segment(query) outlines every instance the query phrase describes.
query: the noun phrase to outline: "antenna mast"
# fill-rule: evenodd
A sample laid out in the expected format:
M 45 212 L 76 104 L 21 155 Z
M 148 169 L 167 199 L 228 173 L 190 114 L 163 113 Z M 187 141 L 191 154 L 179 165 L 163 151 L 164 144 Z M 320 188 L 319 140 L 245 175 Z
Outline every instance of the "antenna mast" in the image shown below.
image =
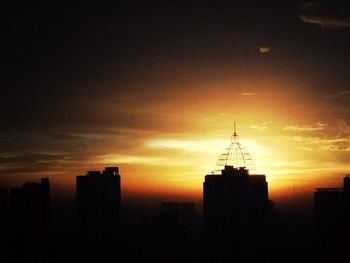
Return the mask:
M 236 127 L 236 123 L 234 120 L 234 131 L 231 137 L 231 142 L 222 153 L 219 157 L 216 163 L 216 168 L 215 166 L 214 174 L 221 174 L 222 169 L 227 165 L 235 167 L 245 167 L 250 170 L 255 170 L 255 166 L 250 154 L 249 153 L 240 143 L 239 140 L 239 136 L 237 133 Z
M 234 133 L 231 138 L 232 143 L 233 143 L 238 141 L 239 137 L 236 132 L 236 123 L 234 120 Z

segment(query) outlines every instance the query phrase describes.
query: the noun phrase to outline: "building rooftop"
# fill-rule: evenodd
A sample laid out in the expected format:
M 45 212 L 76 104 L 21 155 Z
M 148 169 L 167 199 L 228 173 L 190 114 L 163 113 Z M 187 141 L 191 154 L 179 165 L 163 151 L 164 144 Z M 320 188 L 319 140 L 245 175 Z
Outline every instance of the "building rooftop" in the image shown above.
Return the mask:
M 242 145 L 239 141 L 239 137 L 236 131 L 236 124 L 234 121 L 234 132 L 232 136 L 231 137 L 231 142 L 220 155 L 216 163 L 216 167 L 212 173 L 215 174 L 221 174 L 221 171 L 225 169 L 225 166 L 242 167 L 246 168 L 249 170 L 253 171 L 255 170 L 255 166 L 251 156 L 247 150 Z

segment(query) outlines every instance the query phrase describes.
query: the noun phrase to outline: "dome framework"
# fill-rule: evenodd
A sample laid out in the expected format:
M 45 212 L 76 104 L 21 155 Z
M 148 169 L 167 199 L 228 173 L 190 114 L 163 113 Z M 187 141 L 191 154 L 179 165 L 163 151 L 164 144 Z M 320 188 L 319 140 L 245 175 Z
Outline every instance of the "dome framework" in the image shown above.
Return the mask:
M 226 166 L 240 167 L 244 167 L 250 171 L 254 171 L 255 169 L 255 165 L 250 154 L 249 153 L 246 148 L 243 147 L 239 141 L 239 136 L 237 135 L 236 128 L 236 124 L 234 121 L 234 132 L 232 136 L 231 137 L 231 142 L 220 155 L 216 163 L 215 169 L 214 169 L 213 173 L 216 174 L 221 174 L 221 172 L 224 168 Z

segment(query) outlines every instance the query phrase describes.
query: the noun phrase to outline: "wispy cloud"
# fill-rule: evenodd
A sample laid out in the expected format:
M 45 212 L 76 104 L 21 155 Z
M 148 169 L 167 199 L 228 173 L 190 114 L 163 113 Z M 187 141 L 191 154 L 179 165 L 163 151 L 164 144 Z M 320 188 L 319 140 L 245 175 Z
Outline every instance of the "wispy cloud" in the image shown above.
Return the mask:
M 258 130 L 266 130 L 267 128 L 267 126 L 261 125 L 251 125 L 250 128 Z
M 309 2 L 304 4 L 301 11 L 300 18 L 302 21 L 320 26 L 324 28 L 329 28 L 333 29 L 343 27 L 350 27 L 350 15 L 349 6 L 339 6 L 335 4 L 324 4 L 317 2 Z
M 349 124 L 343 119 L 338 119 L 337 118 L 336 123 L 340 131 L 344 133 L 350 133 L 350 124 Z
M 260 130 L 264 130 L 268 129 L 268 127 L 271 123 L 271 121 L 268 121 L 264 122 L 257 124 L 248 126 L 252 129 Z
M 257 96 L 258 94 L 259 93 L 249 92 L 244 92 L 240 94 L 243 96 Z
M 227 138 L 225 139 L 199 140 L 190 140 L 168 139 L 153 139 L 146 142 L 146 147 L 152 148 L 175 149 L 184 151 L 189 152 L 207 152 L 215 150 L 219 153 L 222 149 L 223 145 L 225 146 L 228 142 Z
M 271 47 L 265 46 L 261 46 L 263 47 L 259 47 L 259 51 L 261 54 L 265 54 L 270 52 L 271 51 Z
M 2 156 L 0 158 L 0 174 L 26 173 L 37 172 L 35 173 L 42 172 L 58 171 L 62 171 L 68 166 L 73 167 L 81 162 L 86 160 L 86 156 L 77 156 L 69 153 L 65 154 L 58 154 L 36 153 L 23 153 L 25 154 Z
M 269 93 L 265 93 L 249 92 L 243 92 L 239 94 L 242 96 L 267 96 L 271 94 Z
M 301 131 L 299 132 L 308 131 L 316 131 L 323 130 L 323 129 L 326 124 L 322 123 L 316 123 L 316 125 L 292 125 L 284 127 L 283 130 L 288 131 Z
M 313 151 L 313 148 L 309 147 L 301 147 L 300 149 L 304 151 L 309 151 L 307 152 Z
M 101 158 L 103 163 L 113 163 L 138 164 L 153 165 L 157 164 L 164 163 L 166 158 L 151 156 L 147 156 L 127 155 L 114 154 L 110 154 L 108 155 L 104 155 L 99 157 Z
M 327 95 L 324 97 L 329 98 L 341 98 L 347 96 L 349 96 L 350 94 L 350 90 L 342 90 L 344 91 L 340 91 L 334 94 Z
M 350 152 L 350 138 L 347 136 L 343 137 L 323 138 L 315 137 L 297 136 L 293 136 L 291 139 L 292 141 L 305 143 L 307 145 L 313 145 L 318 147 L 323 150 L 328 151 L 329 151 Z M 304 146 L 307 147 L 308 149 L 308 146 Z

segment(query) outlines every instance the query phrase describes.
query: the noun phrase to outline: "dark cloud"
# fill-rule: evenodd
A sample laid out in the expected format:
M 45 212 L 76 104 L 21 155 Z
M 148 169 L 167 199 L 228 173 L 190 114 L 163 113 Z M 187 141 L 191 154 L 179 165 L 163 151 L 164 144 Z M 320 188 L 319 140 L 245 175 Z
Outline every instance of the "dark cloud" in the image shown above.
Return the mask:
M 82 137 L 66 133 L 52 132 L 47 132 L 48 136 L 53 140 L 68 141 L 70 141 L 82 139 Z
M 25 163 L 44 162 L 48 162 L 65 159 L 65 155 L 40 154 L 28 153 L 24 154 L 15 156 L 4 157 L 0 157 L 0 164 L 7 164 L 12 163 L 10 164 L 21 163 Z
M 326 3 L 320 2 L 309 2 L 303 5 L 300 16 L 301 20 L 307 23 L 315 24 L 322 27 L 327 28 L 331 28 L 350 27 L 350 8 L 349 4 L 345 4 L 344 2 L 335 1 L 335 2 Z
M 5 157 L 0 157 L 0 174 L 3 175 L 15 174 L 22 173 L 41 172 L 53 170 L 62 170 L 67 163 L 71 164 L 76 161 L 68 155 L 62 154 L 49 154 L 27 153 L 23 153 L 25 154 L 7 156 Z

